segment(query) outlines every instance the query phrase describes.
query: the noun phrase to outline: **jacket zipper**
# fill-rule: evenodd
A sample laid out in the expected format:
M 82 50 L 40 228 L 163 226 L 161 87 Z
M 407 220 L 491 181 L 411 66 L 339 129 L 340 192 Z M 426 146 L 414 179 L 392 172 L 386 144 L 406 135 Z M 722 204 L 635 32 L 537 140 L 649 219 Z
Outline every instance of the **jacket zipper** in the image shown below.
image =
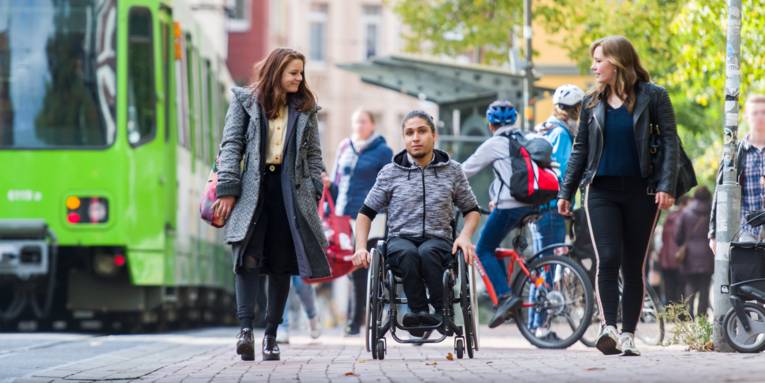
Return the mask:
M 424 240 L 425 236 L 425 229 L 426 225 L 425 221 L 426 217 L 425 218 L 426 206 L 426 202 L 425 181 L 425 168 L 421 168 L 422 176 L 422 187 L 423 207 L 422 228 L 422 237 Z

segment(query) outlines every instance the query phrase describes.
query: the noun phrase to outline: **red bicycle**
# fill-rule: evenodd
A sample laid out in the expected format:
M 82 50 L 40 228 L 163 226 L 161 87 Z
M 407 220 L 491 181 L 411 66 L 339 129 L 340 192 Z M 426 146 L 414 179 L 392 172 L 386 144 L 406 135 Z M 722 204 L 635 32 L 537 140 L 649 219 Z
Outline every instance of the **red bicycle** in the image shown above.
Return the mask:
M 521 254 L 529 245 L 523 230 L 533 223 L 539 217 L 534 215 L 524 219 L 513 237 L 513 249 L 501 248 L 496 249 L 495 256 L 506 263 L 507 280 L 513 294 L 521 297 L 521 303 L 511 315 L 521 333 L 530 343 L 540 348 L 567 348 L 580 339 L 590 324 L 592 318 L 594 301 L 592 284 L 588 274 L 581 265 L 570 257 L 574 247 L 564 243 L 547 246 L 526 257 Z M 477 258 L 476 268 L 484 282 L 489 297 L 496 307 L 499 302 L 494 286 L 490 280 L 481 262 Z M 561 253 L 570 253 L 566 256 L 558 255 Z M 552 251 L 555 255 L 544 255 Z

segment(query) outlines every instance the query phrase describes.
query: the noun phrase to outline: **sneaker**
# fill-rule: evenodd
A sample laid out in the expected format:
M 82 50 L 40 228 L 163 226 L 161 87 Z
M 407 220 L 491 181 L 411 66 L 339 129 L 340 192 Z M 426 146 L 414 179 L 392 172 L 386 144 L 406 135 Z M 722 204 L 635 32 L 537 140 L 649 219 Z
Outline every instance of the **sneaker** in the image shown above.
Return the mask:
M 415 327 L 420 325 L 421 317 L 420 312 L 408 312 L 403 315 L 402 322 L 403 327 Z M 425 330 L 413 329 L 411 330 L 406 330 L 411 334 L 416 337 L 423 337 Z M 428 314 L 425 312 L 421 312 L 423 313 Z
M 285 328 L 286 329 L 279 329 L 279 331 L 277 331 L 277 334 L 275 340 L 277 344 L 289 344 L 289 330 Z
M 605 355 L 613 355 L 621 353 L 619 338 L 616 328 L 613 326 L 608 325 L 603 327 L 596 341 L 596 348 L 600 351 Z
M 512 295 L 509 295 L 498 305 L 492 318 L 489 323 L 489 328 L 496 328 L 507 320 L 512 314 L 517 305 L 521 303 L 520 297 Z
M 622 356 L 640 356 L 641 354 L 637 348 L 634 341 L 634 333 L 623 332 L 620 338 L 620 342 L 621 348 L 623 352 Z
M 241 359 L 247 361 L 252 361 L 255 359 L 254 354 L 254 341 L 252 331 L 252 329 L 248 328 L 243 328 L 237 336 L 237 340 L 236 353 L 241 356 Z
M 314 316 L 316 317 L 309 319 L 310 336 L 313 340 L 319 338 L 322 332 L 318 316 Z

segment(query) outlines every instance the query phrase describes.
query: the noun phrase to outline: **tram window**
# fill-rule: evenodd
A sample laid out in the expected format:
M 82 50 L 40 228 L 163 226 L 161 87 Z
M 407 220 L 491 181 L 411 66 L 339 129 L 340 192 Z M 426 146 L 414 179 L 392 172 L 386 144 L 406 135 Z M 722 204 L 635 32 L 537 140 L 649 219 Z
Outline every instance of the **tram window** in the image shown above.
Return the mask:
M 152 16 L 148 8 L 132 8 L 129 15 L 128 36 L 128 49 L 127 116 L 127 135 L 129 144 L 134 147 L 149 141 L 154 138 L 156 130 L 155 126 L 156 118 L 156 98 L 153 59 Z
M 195 111 L 194 102 L 195 96 L 193 87 L 194 83 L 193 78 L 193 56 L 191 35 L 186 34 L 186 53 L 185 57 L 186 69 L 186 77 L 187 103 L 184 109 L 188 123 L 188 128 L 190 140 L 188 149 L 193 150 L 197 147 L 199 138 L 196 134 L 196 121 L 194 115 L 194 109 Z

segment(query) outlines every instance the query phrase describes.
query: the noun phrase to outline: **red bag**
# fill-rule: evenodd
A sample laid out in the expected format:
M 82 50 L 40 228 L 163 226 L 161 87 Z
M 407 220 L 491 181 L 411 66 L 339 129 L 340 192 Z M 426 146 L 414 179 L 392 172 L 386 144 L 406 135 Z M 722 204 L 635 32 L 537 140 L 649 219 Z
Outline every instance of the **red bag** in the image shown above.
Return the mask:
M 351 259 L 355 251 L 353 243 L 353 233 L 351 223 L 351 217 L 347 216 L 339 216 L 335 214 L 335 204 L 329 192 L 329 188 L 325 187 L 321 198 L 318 204 L 318 213 L 322 220 L 324 232 L 329 244 L 326 250 L 327 259 L 330 267 L 331 275 L 327 277 L 320 278 L 304 279 L 306 283 L 317 283 L 329 281 L 345 275 L 351 272 L 355 269 L 352 263 Z M 329 210 L 325 209 L 325 204 L 329 204 Z

